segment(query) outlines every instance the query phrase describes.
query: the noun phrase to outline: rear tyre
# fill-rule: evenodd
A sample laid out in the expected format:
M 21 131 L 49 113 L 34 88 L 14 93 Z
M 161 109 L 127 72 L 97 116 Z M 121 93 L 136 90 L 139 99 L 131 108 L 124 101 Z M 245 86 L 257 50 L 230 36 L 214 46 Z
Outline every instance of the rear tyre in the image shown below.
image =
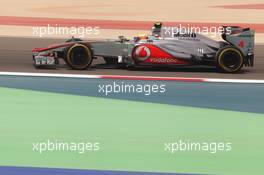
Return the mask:
M 243 55 L 240 50 L 233 46 L 226 46 L 222 48 L 221 48 L 218 52 L 216 56 L 217 66 L 218 69 L 223 72 L 228 73 L 234 73 L 239 71 L 242 67 L 244 62 L 244 58 Z
M 93 59 L 91 50 L 86 46 L 82 44 L 75 44 L 69 48 L 67 52 L 65 61 L 72 69 L 81 70 L 87 69 L 91 64 Z

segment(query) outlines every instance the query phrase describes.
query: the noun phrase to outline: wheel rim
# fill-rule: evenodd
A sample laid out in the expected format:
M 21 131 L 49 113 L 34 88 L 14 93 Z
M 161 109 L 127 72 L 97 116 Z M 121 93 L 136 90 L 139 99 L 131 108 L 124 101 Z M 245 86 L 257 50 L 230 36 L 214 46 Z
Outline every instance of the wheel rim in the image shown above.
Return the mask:
M 89 65 L 90 60 L 89 58 L 90 56 L 87 50 L 87 49 L 82 46 L 75 46 L 70 52 L 69 56 L 69 60 L 73 67 L 74 66 L 79 68 L 82 67 L 87 67 L 85 66 Z
M 220 58 L 220 62 L 222 66 L 223 64 L 223 68 L 229 71 L 235 71 L 239 69 L 241 67 L 242 63 L 242 58 L 240 53 L 238 53 L 238 51 L 231 49 L 233 50 L 230 50 L 223 52 Z

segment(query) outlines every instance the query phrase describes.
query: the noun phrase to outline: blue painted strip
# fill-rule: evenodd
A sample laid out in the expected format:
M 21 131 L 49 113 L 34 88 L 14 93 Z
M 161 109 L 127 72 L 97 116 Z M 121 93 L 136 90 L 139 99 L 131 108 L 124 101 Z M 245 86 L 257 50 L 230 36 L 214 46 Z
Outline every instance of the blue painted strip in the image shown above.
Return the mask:
M 18 167 L 4 166 L 0 166 L 0 174 L 3 175 L 195 175 L 193 174 L 188 174 L 168 173 L 161 173 L 141 172 L 136 172 L 120 171 L 116 171 L 96 170 L 88 170 L 74 169 L 70 169 L 50 168 L 43 168 L 23 167 Z
M 135 93 L 126 93 L 114 94 L 107 96 L 109 98 L 131 100 L 148 102 L 169 104 L 185 106 L 208 108 L 228 110 L 237 111 L 259 113 L 264 113 L 263 103 L 264 101 L 264 84 L 240 84 L 218 83 L 194 83 L 162 81 L 146 81 L 116 80 L 94 79 L 75 79 L 71 78 L 31 77 L 1 76 L 0 77 L 0 87 L 4 87 L 24 89 L 69 94 L 87 96 L 102 97 L 107 98 L 103 94 L 98 92 L 98 85 L 103 84 L 112 84 L 114 81 L 118 83 L 124 82 L 128 84 L 166 84 L 166 93 L 147 96 Z

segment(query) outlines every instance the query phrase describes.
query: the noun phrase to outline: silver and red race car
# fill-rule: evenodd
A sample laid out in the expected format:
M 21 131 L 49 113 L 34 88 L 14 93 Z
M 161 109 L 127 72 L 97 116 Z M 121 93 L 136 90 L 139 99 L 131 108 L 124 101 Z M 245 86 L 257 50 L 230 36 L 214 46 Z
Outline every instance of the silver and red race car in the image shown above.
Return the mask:
M 129 40 L 122 36 L 117 40 L 82 41 L 81 39 L 73 38 L 61 44 L 52 46 L 45 48 L 37 48 L 33 49 L 33 63 L 36 68 L 44 68 L 59 65 L 59 59 L 63 59 L 72 69 L 83 70 L 90 67 L 93 59 L 102 58 L 109 64 L 120 64 L 128 66 L 126 67 L 147 66 L 187 66 L 204 65 L 217 67 L 220 71 L 230 73 L 238 72 L 243 66 L 253 66 L 254 58 L 254 31 L 249 28 L 243 28 L 235 26 L 229 27 L 223 27 L 222 37 L 225 41 L 215 41 L 203 35 L 195 33 L 187 33 L 183 34 L 178 31 L 173 33 L 173 35 L 163 30 L 162 23 L 155 23 L 152 29 L 152 34 L 144 37 L 136 37 L 132 40 Z

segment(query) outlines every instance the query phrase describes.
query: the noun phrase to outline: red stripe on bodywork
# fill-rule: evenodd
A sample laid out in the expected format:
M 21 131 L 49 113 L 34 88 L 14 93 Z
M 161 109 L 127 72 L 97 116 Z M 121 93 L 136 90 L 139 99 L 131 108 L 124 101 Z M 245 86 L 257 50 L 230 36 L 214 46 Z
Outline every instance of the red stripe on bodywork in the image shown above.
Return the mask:
M 65 43 L 67 44 L 53 45 L 49 47 L 43 48 L 36 48 L 31 51 L 33 52 L 41 52 L 53 49 L 56 49 L 62 47 L 73 45 L 73 43 Z
M 189 82 L 207 82 L 203 79 L 201 78 L 190 78 L 174 77 L 155 77 L 139 76 L 123 76 L 107 75 L 103 75 L 101 76 L 99 77 L 103 79 L 108 79 L 125 80 L 142 80 L 159 81 L 172 81 Z

